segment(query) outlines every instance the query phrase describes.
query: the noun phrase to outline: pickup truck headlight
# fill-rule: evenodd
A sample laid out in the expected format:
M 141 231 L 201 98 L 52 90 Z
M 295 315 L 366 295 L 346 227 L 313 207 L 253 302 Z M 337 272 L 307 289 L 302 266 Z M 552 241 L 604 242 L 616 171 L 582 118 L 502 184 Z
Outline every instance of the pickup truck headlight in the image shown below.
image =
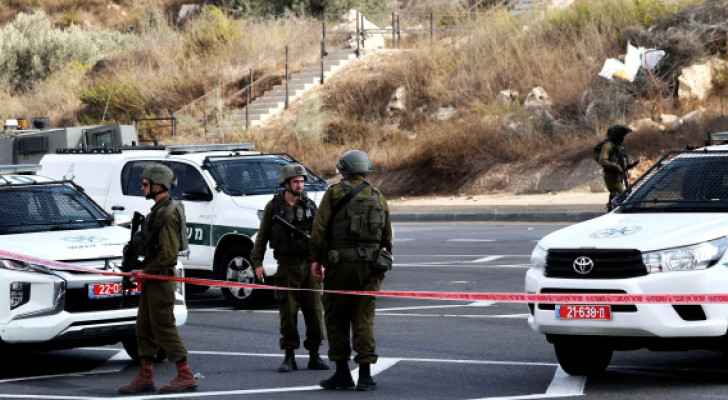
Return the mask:
M 719 261 L 728 247 L 728 240 L 725 237 L 697 244 L 683 247 L 661 250 L 643 253 L 642 257 L 648 273 L 703 270 L 710 267 Z
M 547 261 L 547 256 L 548 252 L 543 248 L 540 245 L 536 245 L 532 252 L 530 261 L 533 268 L 540 269 L 544 269 L 546 265 Z

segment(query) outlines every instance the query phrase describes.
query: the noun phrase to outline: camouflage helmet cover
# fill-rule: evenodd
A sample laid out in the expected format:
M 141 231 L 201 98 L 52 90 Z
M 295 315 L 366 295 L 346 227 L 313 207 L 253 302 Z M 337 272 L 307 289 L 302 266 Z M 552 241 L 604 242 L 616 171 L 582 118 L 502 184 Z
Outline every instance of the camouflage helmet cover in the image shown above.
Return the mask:
M 373 172 L 373 166 L 366 152 L 359 150 L 350 150 L 345 152 L 337 162 L 336 167 L 342 175 L 365 175 Z
M 279 176 L 279 185 L 283 185 L 290 179 L 298 176 L 302 176 L 306 180 L 308 180 L 308 175 L 306 169 L 301 164 L 295 163 L 284 165 L 281 169 Z
M 160 185 L 164 187 L 169 191 L 177 182 L 173 172 L 170 168 L 165 165 L 157 163 L 153 163 L 145 167 L 142 174 L 142 178 L 150 181 L 150 183 Z

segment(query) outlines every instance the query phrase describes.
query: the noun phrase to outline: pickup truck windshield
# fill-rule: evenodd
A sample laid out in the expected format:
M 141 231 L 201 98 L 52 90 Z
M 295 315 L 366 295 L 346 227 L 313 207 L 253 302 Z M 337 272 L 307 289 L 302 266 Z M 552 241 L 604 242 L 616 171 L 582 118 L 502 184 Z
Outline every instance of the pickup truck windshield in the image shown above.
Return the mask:
M 278 179 L 279 173 L 282 166 L 293 162 L 280 156 L 261 156 L 257 157 L 231 158 L 227 159 L 213 159 L 210 163 L 210 172 L 220 188 L 227 194 L 233 196 L 274 194 L 279 190 Z M 307 169 L 309 175 L 305 187 L 305 191 L 325 191 L 327 186 L 326 182 Z
M 63 230 L 86 229 L 105 226 L 111 224 L 111 217 L 102 210 L 83 194 L 67 184 L 55 184 L 38 186 L 9 186 L 0 188 L 0 235 L 11 234 Z
M 675 158 L 656 173 L 642 185 L 621 205 L 620 212 L 728 212 L 728 159 L 727 155 L 717 156 L 696 156 Z

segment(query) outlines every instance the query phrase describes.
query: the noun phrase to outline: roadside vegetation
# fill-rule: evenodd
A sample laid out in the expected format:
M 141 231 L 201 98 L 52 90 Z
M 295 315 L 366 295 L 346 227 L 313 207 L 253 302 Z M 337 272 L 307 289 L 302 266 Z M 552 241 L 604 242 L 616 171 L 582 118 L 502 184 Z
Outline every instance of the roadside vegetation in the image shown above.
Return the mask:
M 290 153 L 326 175 L 333 175 L 335 160 L 344 150 L 354 147 L 369 151 L 380 173 L 375 178 L 390 194 L 469 193 L 498 190 L 537 191 L 559 190 L 592 184 L 599 171 L 589 161 L 592 149 L 608 125 L 671 114 L 680 116 L 700 108 L 705 118 L 665 128 L 641 127 L 626 142 L 645 161 L 643 170 L 663 149 L 701 144 L 705 130 L 724 128 L 722 114 L 728 74 L 716 75 L 714 95 L 702 102 L 682 101 L 677 97 L 677 78 L 681 69 L 709 55 L 725 59 L 728 0 L 578 0 L 569 9 L 516 18 L 504 8 L 492 8 L 462 19 L 459 8 L 437 8 L 437 29 L 458 27 L 458 31 L 436 36 L 434 41 L 403 35 L 409 51 L 371 56 L 339 75 L 266 128 L 251 132 L 226 132 L 226 140 L 252 140 L 263 150 Z M 204 7 L 199 15 L 177 24 L 170 16 L 183 1 L 121 0 L 110 2 L 63 0 L 0 0 L 0 21 L 8 21 L 0 30 L 1 117 L 49 115 L 55 124 L 93 123 L 103 121 L 129 122 L 135 117 L 167 115 L 219 87 L 230 94 L 247 84 L 247 73 L 280 75 L 283 47 L 293 44 L 292 60 L 318 54 L 320 1 L 220 0 Z M 605 59 L 623 54 L 628 43 L 666 50 L 668 56 L 653 75 L 640 75 L 634 83 L 608 81 L 597 76 Z M 386 15 L 388 2 L 382 0 L 340 1 L 325 12 L 341 12 L 354 5 L 374 14 Z M 549 98 L 536 108 L 526 105 L 529 92 L 537 86 L 543 88 Z M 590 169 L 586 175 L 567 179 L 558 174 L 579 168 Z M 208 140 L 194 135 L 174 139 L 192 143 Z M 399 107 L 392 109 L 393 94 L 402 93 Z M 546 179 L 560 184 L 518 182 Z M 425 2 L 412 2 L 420 12 Z
M 590 160 L 593 146 L 604 137 L 606 126 L 616 123 L 630 124 L 634 120 L 664 113 L 682 115 L 699 107 L 707 108 L 703 122 L 663 130 L 650 127 L 640 128 L 626 141 L 631 150 L 644 160 L 642 171 L 665 149 L 702 144 L 705 129 L 723 129 L 721 93 L 700 104 L 679 101 L 676 96 L 677 71 L 704 56 L 714 54 L 724 58 L 726 48 L 716 52 L 687 21 L 715 21 L 728 12 L 728 1 L 603 0 L 599 1 L 578 1 L 568 9 L 553 12 L 524 26 L 524 21 L 499 8 L 462 25 L 466 33 L 434 42 L 422 41 L 412 51 L 364 64 L 323 89 L 322 111 L 330 116 L 319 139 L 300 135 L 294 123 L 280 123 L 251 139 L 297 154 L 325 173 L 332 173 L 336 157 L 346 148 L 358 147 L 371 152 L 381 173 L 377 178 L 389 193 L 399 195 L 442 193 L 472 193 L 497 190 L 513 190 L 518 180 L 547 178 L 557 182 L 549 186 L 536 182 L 524 186 L 521 191 L 561 190 L 599 183 L 599 168 Z M 628 41 L 642 46 L 658 46 L 669 53 L 657 76 L 640 76 L 636 83 L 611 82 L 597 76 L 605 59 L 623 54 Z M 544 88 L 550 99 L 547 106 L 534 110 L 524 106 L 524 97 L 537 86 Z M 391 97 L 398 88 L 406 92 L 405 109 L 387 112 Z M 585 166 L 591 170 L 580 182 L 566 182 L 565 173 Z M 503 101 L 498 94 L 506 89 L 518 93 L 515 98 Z M 443 107 L 456 110 L 452 117 L 440 118 L 437 111 Z M 650 26 L 661 35 L 650 36 Z

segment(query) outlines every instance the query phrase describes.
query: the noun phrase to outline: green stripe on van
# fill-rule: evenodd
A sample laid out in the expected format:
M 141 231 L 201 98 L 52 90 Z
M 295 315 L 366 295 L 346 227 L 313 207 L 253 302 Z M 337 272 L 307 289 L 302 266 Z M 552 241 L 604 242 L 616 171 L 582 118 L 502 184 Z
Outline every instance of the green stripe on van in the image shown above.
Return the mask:
M 214 225 L 191 223 L 187 223 L 187 228 L 188 242 L 190 245 L 213 246 L 218 243 L 221 238 L 227 234 L 235 233 L 251 237 L 257 232 L 257 229 L 220 225 Z

